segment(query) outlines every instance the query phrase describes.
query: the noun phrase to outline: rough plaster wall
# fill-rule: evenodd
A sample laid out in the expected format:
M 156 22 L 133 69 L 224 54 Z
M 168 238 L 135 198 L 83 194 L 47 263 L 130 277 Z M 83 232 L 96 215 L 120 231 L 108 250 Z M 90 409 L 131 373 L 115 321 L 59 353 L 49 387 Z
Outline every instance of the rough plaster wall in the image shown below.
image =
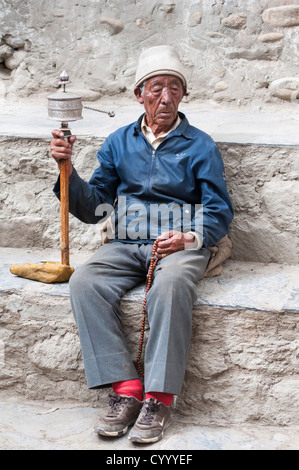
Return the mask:
M 298 224 L 298 147 L 277 147 L 253 145 L 221 144 L 219 146 L 225 163 L 228 188 L 235 211 L 235 218 L 231 226 L 231 238 L 233 242 L 233 259 L 238 260 L 295 264 L 299 263 Z M 0 246 L 57 248 L 58 252 L 60 248 L 60 205 L 52 191 L 58 173 L 57 165 L 49 154 L 49 142 L 37 139 L 17 139 L 1 138 L 0 143 L 0 201 L 1 205 L 0 228 Z M 94 251 L 100 244 L 100 225 L 85 225 L 70 215 L 70 250 Z M 74 151 L 74 165 L 82 177 L 88 181 L 97 164 L 96 153 L 104 140 L 98 139 L 78 139 Z
M 299 401 L 298 396 L 298 325 L 296 312 L 259 312 L 247 310 L 226 310 L 203 306 L 195 308 L 192 343 L 185 380 L 177 411 L 195 424 L 206 425 L 225 425 L 257 422 L 261 424 L 284 425 L 298 424 Z M 1 337 L 5 344 L 5 366 L 0 370 L 1 397 L 17 395 L 27 399 L 56 400 L 75 400 L 91 402 L 106 400 L 107 390 L 98 392 L 87 390 L 76 327 L 71 312 L 68 298 L 40 295 L 35 291 L 35 301 L 32 303 L 32 292 L 29 285 L 23 294 L 15 292 L 6 293 L 0 297 L 1 323 Z M 128 315 L 124 315 L 124 327 L 132 357 L 136 358 L 140 324 L 140 302 L 123 302 L 122 307 Z
M 94 100 L 109 95 L 120 94 L 131 96 L 137 59 L 140 52 L 147 47 L 163 43 L 175 45 L 186 67 L 189 80 L 189 99 L 201 99 L 243 105 L 254 102 L 261 104 L 291 100 L 297 102 L 299 83 L 298 75 L 299 69 L 299 0 L 178 0 L 168 1 L 154 0 L 150 2 L 146 0 L 50 0 L 0 0 L 0 96 L 25 98 L 54 88 L 57 84 L 57 77 L 65 68 L 71 76 L 74 88 L 84 90 L 85 97 Z

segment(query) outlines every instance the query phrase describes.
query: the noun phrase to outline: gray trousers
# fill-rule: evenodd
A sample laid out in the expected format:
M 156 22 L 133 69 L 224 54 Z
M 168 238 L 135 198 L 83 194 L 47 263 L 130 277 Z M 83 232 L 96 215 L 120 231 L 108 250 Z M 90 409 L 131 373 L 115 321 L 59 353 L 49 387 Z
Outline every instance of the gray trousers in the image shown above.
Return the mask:
M 135 379 L 138 375 L 130 355 L 122 327 L 122 312 L 120 308 L 120 299 L 127 291 L 145 280 L 151 257 L 152 245 L 143 245 L 115 242 L 101 246 L 90 259 L 76 270 L 70 280 L 70 289 L 71 303 L 79 334 L 88 388 L 96 388 L 114 382 Z M 144 354 L 144 384 L 145 392 L 152 391 L 179 394 L 183 383 L 187 360 L 191 334 L 192 312 L 195 299 L 195 284 L 203 275 L 209 259 L 209 250 L 183 250 L 160 260 L 155 270 L 152 286 L 147 296 L 147 308 L 149 331 Z

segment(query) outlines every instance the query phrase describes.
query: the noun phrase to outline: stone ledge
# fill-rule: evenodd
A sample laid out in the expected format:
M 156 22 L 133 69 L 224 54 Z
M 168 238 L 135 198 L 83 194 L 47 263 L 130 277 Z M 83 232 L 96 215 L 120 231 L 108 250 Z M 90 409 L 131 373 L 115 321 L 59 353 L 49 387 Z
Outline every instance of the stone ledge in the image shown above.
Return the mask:
M 195 307 L 200 306 L 218 307 L 223 308 L 278 312 L 294 312 L 299 313 L 299 291 L 298 286 L 299 266 L 289 266 L 272 263 L 261 263 L 243 262 L 228 260 L 221 276 L 203 279 L 199 284 Z M 0 293 L 15 292 L 22 293 L 43 294 L 60 297 L 69 297 L 69 288 L 68 283 L 50 285 L 28 280 L 12 275 L 9 271 L 9 266 L 13 264 L 21 264 L 27 262 L 37 263 L 43 260 L 59 261 L 59 253 L 48 250 L 42 251 L 5 248 L 0 248 Z M 142 284 L 123 296 L 123 302 L 134 302 L 142 304 L 144 293 L 144 285 Z M 75 269 L 83 260 L 88 259 L 89 254 L 78 253 L 73 256 L 73 265 Z
M 298 120 L 296 104 L 287 110 L 274 111 L 270 108 L 262 111 L 247 109 L 243 111 L 237 108 L 219 109 L 212 109 L 205 104 L 195 101 L 188 103 L 182 103 L 180 109 L 187 117 L 190 123 L 207 133 L 218 143 L 228 143 L 285 146 L 299 146 L 298 127 Z M 51 140 L 51 129 L 59 127 L 59 123 L 49 120 L 47 116 L 47 97 L 40 97 L 38 103 L 2 103 L 0 118 L 0 137 L 23 138 L 37 138 Z M 120 100 L 108 100 L 94 105 L 98 108 L 110 111 L 115 110 L 115 118 L 110 118 L 102 114 L 87 110 L 83 111 L 83 120 L 71 122 L 72 133 L 81 139 L 92 138 L 104 138 L 119 128 L 137 120 L 144 111 L 143 107 L 135 103 L 134 98 L 124 103 Z

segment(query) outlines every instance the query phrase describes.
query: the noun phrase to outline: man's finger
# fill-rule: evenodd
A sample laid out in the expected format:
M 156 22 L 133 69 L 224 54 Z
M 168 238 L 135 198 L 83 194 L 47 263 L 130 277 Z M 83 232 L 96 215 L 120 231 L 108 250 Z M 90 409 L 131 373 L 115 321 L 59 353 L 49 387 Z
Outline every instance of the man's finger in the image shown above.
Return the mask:
M 56 138 L 64 137 L 64 133 L 61 130 L 55 129 L 52 131 L 52 135 L 55 139 Z

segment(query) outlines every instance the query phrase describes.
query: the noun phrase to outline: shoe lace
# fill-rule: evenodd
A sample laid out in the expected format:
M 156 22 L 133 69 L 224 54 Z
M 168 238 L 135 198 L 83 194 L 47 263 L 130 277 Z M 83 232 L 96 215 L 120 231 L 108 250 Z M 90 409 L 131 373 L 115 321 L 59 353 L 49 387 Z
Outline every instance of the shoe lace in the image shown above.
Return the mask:
M 128 398 L 123 396 L 112 393 L 111 392 L 108 396 L 110 399 L 109 403 L 110 409 L 108 414 L 110 415 L 108 416 L 117 416 L 121 411 L 123 407 L 123 405 L 127 403 L 128 399 Z
M 151 425 L 154 418 L 155 418 L 155 414 L 159 409 L 159 405 L 157 401 L 153 398 L 152 398 L 145 402 L 143 406 L 142 411 L 142 416 L 141 420 L 143 424 L 150 425 Z

